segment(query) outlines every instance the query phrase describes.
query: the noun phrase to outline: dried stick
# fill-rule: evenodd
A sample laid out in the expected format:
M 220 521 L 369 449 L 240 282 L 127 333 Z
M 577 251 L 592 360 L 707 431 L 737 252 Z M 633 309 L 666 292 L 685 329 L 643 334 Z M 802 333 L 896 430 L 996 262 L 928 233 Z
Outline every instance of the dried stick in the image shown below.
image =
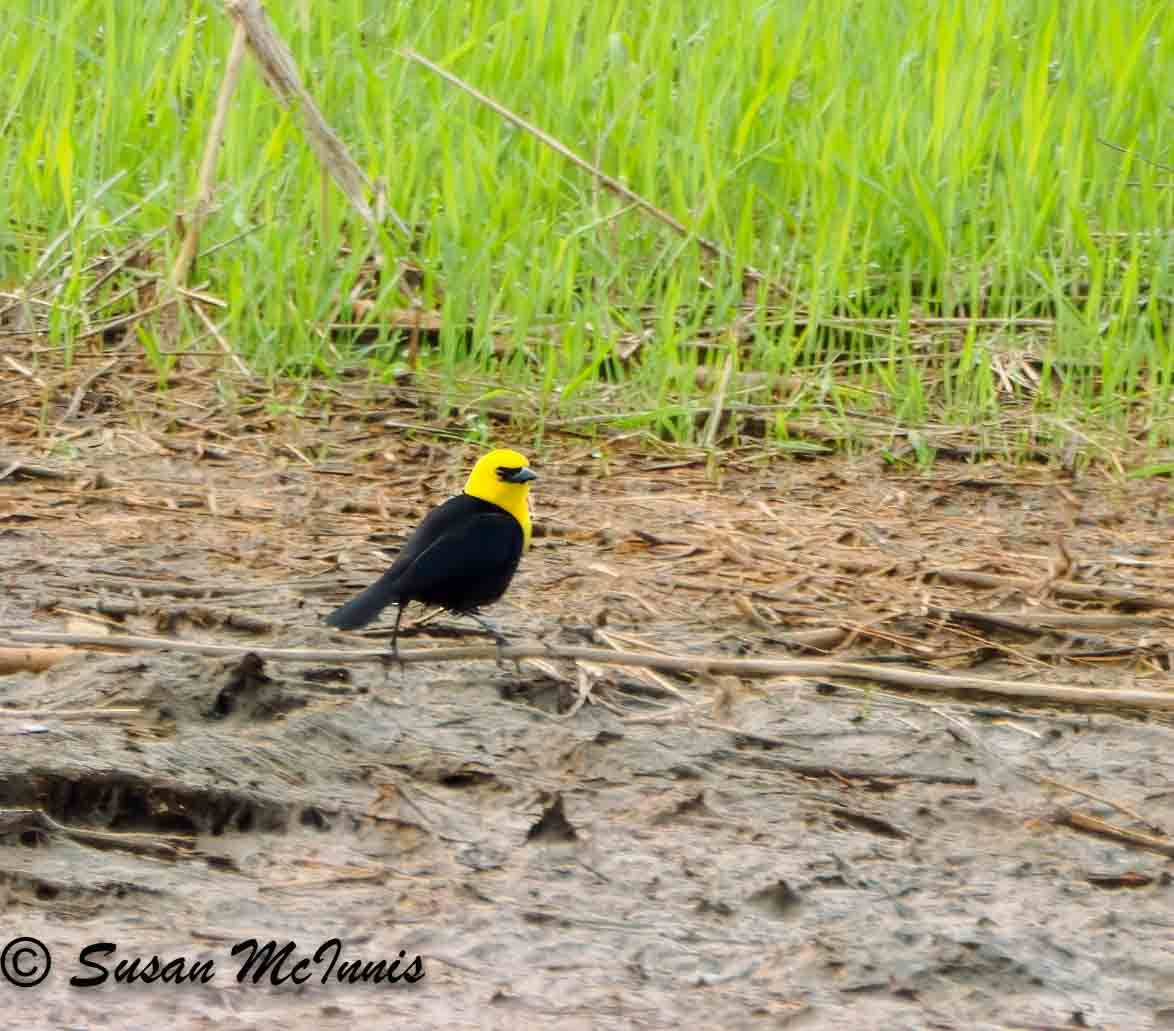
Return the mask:
M 1123 605 L 1131 609 L 1174 609 L 1174 595 L 1144 593 L 1132 589 L 1105 585 L 1083 584 L 1062 580 L 1047 584 L 1047 591 L 1055 597 L 1077 601 L 1100 601 Z M 957 568 L 928 568 L 916 571 L 917 579 L 985 589 L 1017 589 L 1027 594 L 1035 594 L 1040 586 L 1039 581 L 1016 577 L 1010 577 Z M 859 558 L 845 555 L 830 554 L 824 560 L 842 571 L 863 575 L 884 573 L 894 567 L 894 562 Z M 1041 614 L 1041 620 L 1049 614 Z
M 713 403 L 703 437 L 702 446 L 706 449 L 712 449 L 721 420 L 728 386 L 734 362 L 734 350 L 732 347 L 727 353 L 717 388 L 714 395 Z
M 1160 826 L 1131 807 L 1099 794 L 1095 794 L 1079 787 L 1042 775 L 1034 775 L 1034 779 L 1040 784 L 1049 786 L 1071 794 L 1075 794 L 1110 807 L 1138 822 L 1147 826 L 1157 834 L 1166 834 Z
M 194 847 L 195 836 L 177 835 L 151 835 L 132 832 L 111 832 L 72 827 L 59 823 L 41 809 L 0 809 L 0 835 L 37 831 L 52 837 L 56 836 L 68 838 L 79 844 L 100 848 L 113 848 L 163 858 L 177 858 Z
M 215 644 L 136 636 L 71 634 L 54 632 L 8 631 L 9 641 L 137 650 L 175 651 L 179 653 L 237 657 L 252 652 L 260 658 L 273 661 L 359 663 L 369 662 L 409 664 L 480 660 L 560 659 L 656 669 L 664 671 L 755 676 L 832 677 L 885 683 L 909 689 L 969 692 L 1019 698 L 1025 701 L 1083 705 L 1129 706 L 1157 710 L 1174 710 L 1174 692 L 1105 689 L 982 678 L 833 659 L 737 659 L 718 656 L 644 653 L 532 642 L 503 646 L 485 645 L 399 650 L 394 658 L 387 649 L 287 649 Z
M 24 671 L 33 672 L 41 672 L 74 654 L 73 649 L 63 648 L 0 648 L 0 674 L 7 674 Z
M 75 389 L 70 402 L 65 412 L 58 421 L 58 430 L 60 431 L 63 424 L 72 420 L 77 414 L 89 388 L 99 379 L 108 374 L 119 362 L 122 358 L 116 357 L 103 364 L 84 377 Z
M 376 217 L 366 197 L 375 192 L 372 184 L 353 159 L 342 140 L 329 126 L 302 82 L 291 52 L 273 30 L 260 0 L 225 0 L 225 8 L 237 22 L 238 32 L 245 32 L 248 45 L 270 87 L 284 105 L 298 115 L 308 142 L 325 169 L 334 179 L 359 215 L 372 230 L 378 229 Z M 410 237 L 410 230 L 402 218 L 388 207 L 387 215 L 405 237 Z
M 185 235 L 170 274 L 170 284 L 174 288 L 185 282 L 188 272 L 197 251 L 199 236 L 210 205 L 213 173 L 223 138 L 232 95 L 235 89 L 245 51 L 246 35 L 243 23 L 238 21 L 220 88 L 213 120 L 209 130 L 198 175 L 196 196 L 193 208 L 188 214 Z
M 1070 630 L 1107 631 L 1173 626 L 1170 618 L 1083 612 L 1041 612 L 998 610 L 988 612 L 936 607 L 931 605 L 924 610 L 931 618 L 971 625 L 988 632 L 1011 632 L 1026 635 L 1042 636 L 1049 634 L 1072 637 Z
M 1080 584 L 1069 581 L 1058 581 L 1047 584 L 1047 592 L 1058 598 L 1077 601 L 1101 601 L 1125 605 L 1134 609 L 1174 608 L 1174 596 L 1161 594 L 1150 594 L 1113 586 Z M 952 584 L 982 588 L 1017 588 L 1029 594 L 1035 593 L 1039 586 L 1038 582 L 983 573 L 977 571 L 956 569 L 932 569 L 922 574 L 924 579 L 935 579 Z
M 1120 827 L 1098 818 L 1063 808 L 1058 808 L 1052 818 L 1058 824 L 1108 837 L 1174 858 L 1174 841 L 1164 838 Z
M 216 341 L 221 350 L 235 365 L 240 373 L 247 378 L 251 378 L 251 371 L 237 352 L 232 349 L 228 342 L 219 331 L 210 317 L 205 311 L 201 303 L 192 296 L 189 292 L 185 292 L 191 306 L 208 331 Z
M 140 716 L 143 711 L 137 707 L 112 707 L 108 708 L 70 709 L 0 709 L 0 720 L 14 719 L 37 720 L 107 720 L 130 719 Z
M 45 466 L 28 463 L 19 458 L 10 461 L 0 456 L 0 462 L 7 463 L 0 466 L 0 481 L 18 474 L 31 478 L 36 478 L 50 480 L 68 480 L 71 476 L 66 471 Z
M 400 51 L 404 57 L 420 64 L 468 94 L 506 120 L 520 128 L 592 176 L 607 189 L 632 204 L 681 235 L 694 238 L 702 249 L 712 257 L 734 262 L 719 245 L 695 233 L 674 217 L 576 153 L 560 141 L 453 74 L 412 49 Z M 743 273 L 754 280 L 764 280 L 763 274 L 747 266 Z

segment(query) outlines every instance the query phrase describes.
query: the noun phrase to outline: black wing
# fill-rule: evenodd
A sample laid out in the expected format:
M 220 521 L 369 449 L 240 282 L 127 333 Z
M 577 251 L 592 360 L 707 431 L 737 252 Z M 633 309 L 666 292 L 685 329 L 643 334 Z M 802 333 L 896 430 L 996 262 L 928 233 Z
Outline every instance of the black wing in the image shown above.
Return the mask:
M 522 531 L 515 519 L 493 504 L 463 494 L 451 498 L 430 512 L 408 538 L 391 567 L 365 590 L 324 618 L 327 624 L 342 629 L 354 629 L 368 625 L 391 603 L 418 600 L 459 610 L 486 604 L 500 596 L 508 585 L 522 552 Z M 430 555 L 425 565 L 419 562 L 426 553 Z
M 507 588 L 517 568 L 523 549 L 523 534 L 521 526 L 513 516 L 500 510 L 478 514 L 451 527 L 419 554 L 399 578 L 398 590 L 401 598 L 439 605 L 454 611 L 466 611 L 496 601 Z

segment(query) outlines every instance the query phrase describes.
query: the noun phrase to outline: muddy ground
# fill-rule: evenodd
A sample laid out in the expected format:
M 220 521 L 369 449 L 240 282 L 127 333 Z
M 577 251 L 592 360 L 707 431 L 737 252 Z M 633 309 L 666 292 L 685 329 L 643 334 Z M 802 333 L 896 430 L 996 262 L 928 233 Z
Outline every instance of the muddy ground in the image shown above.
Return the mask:
M 736 680 L 552 661 L 415 665 L 265 662 L 85 648 L 40 671 L 0 676 L 0 945 L 20 935 L 43 940 L 55 962 L 39 988 L 0 988 L 10 1027 L 185 1027 L 710 1028 L 1174 1027 L 1171 861 L 1174 846 L 1174 740 L 1170 714 L 1129 705 L 1084 706 L 790 677 Z M 491 613 L 517 638 L 693 655 L 874 657 L 896 665 L 1042 683 L 1167 691 L 1174 594 L 1168 483 L 1051 466 L 939 463 L 929 470 L 877 458 L 798 460 L 730 440 L 718 460 L 637 437 L 591 440 L 564 434 L 534 450 L 536 539 L 509 594 Z M 26 369 L 0 369 L 0 637 L 31 631 L 149 635 L 254 646 L 350 648 L 356 639 L 323 628 L 320 616 L 385 567 L 386 553 L 429 506 L 458 489 L 477 448 L 448 439 L 402 387 L 252 402 L 179 380 L 163 395 L 129 366 L 95 361 L 43 382 Z M 337 937 L 345 959 L 422 961 L 423 979 L 385 985 L 324 983 L 238 984 L 232 946 L 249 938 L 297 942 L 296 960 Z M 114 942 L 118 957 L 214 962 L 212 983 L 69 985 L 86 944 Z M 404 638 L 405 646 L 448 645 L 459 624 L 444 617 Z M 139 710 L 104 719 L 54 713 L 108 707 Z

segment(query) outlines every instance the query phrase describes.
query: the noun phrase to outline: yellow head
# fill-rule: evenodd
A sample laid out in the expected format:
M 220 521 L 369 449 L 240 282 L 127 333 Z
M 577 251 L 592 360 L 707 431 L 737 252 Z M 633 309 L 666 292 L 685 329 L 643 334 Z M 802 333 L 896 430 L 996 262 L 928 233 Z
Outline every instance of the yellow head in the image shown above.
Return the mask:
M 465 485 L 464 493 L 497 505 L 511 514 L 521 525 L 524 537 L 524 548 L 528 548 L 531 535 L 531 522 L 528 503 L 529 481 L 536 479 L 536 474 L 529 469 L 526 458 L 518 452 L 507 449 L 496 449 L 481 457 L 474 467 Z

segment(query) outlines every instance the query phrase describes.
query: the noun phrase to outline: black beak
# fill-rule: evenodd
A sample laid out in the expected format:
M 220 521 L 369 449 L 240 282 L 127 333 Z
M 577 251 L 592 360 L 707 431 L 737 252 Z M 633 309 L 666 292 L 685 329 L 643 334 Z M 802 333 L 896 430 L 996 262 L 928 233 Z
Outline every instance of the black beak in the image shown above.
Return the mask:
M 527 467 L 523 467 L 513 471 L 503 478 L 507 482 L 518 484 L 522 484 L 537 479 L 537 474 Z

